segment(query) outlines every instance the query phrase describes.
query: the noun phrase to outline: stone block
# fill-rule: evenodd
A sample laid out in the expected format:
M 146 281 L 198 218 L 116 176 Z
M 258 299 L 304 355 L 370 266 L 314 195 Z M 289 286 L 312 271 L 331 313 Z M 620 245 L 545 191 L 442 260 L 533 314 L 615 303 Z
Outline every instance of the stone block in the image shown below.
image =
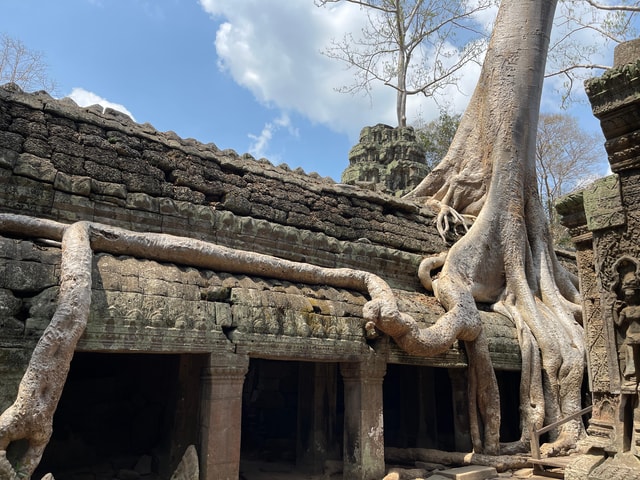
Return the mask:
M 12 170 L 18 158 L 18 153 L 13 150 L 8 149 L 0 147 L 0 167 Z
M 517 470 L 513 472 L 513 476 L 517 478 L 530 478 L 533 474 L 533 469 L 531 468 L 523 468 Z
M 602 463 L 605 461 L 604 455 L 585 454 L 580 456 L 565 468 L 565 480 L 580 480 L 588 477 L 591 472 Z
M 14 174 L 23 176 L 48 183 L 53 183 L 57 172 L 50 160 L 26 153 L 22 153 L 18 158 L 14 166 Z
M 149 455 L 142 455 L 135 464 L 134 469 L 137 472 L 142 476 L 152 474 L 152 457 Z
M 444 470 L 440 471 L 439 474 L 446 478 L 456 480 L 483 480 L 498 477 L 495 467 L 472 465 L 467 466 Z
M 84 196 L 88 196 L 91 192 L 91 179 L 90 177 L 74 175 L 69 175 L 63 172 L 57 172 L 54 182 L 54 188 L 66 192 Z
M 127 190 L 125 186 L 121 184 L 117 183 L 105 182 L 91 178 L 91 191 L 96 194 L 115 197 L 122 199 L 127 199 Z
M 127 207 L 131 209 L 137 210 L 141 210 L 155 213 L 159 213 L 159 204 L 158 199 L 144 193 L 134 192 L 136 193 L 129 193 L 127 196 Z

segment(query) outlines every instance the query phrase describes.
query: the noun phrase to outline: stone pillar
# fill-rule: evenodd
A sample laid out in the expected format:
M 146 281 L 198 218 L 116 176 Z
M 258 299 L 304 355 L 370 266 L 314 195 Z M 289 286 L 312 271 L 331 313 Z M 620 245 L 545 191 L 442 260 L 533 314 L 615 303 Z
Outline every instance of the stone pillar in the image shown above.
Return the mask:
M 576 258 L 581 295 L 585 343 L 587 347 L 587 361 L 589 386 L 592 396 L 593 411 L 588 427 L 588 435 L 587 441 L 591 447 L 616 452 L 616 432 L 619 428 L 618 413 L 620 400 L 617 394 L 611 394 L 620 390 L 620 380 L 615 335 L 612 322 L 607 322 L 601 306 L 601 286 L 597 278 L 593 245 L 593 231 L 588 228 L 588 221 L 585 209 L 585 192 L 581 191 L 565 196 L 555 205 L 561 222 L 568 230 L 576 249 Z M 590 193 L 586 191 L 588 203 Z M 593 223 L 594 217 L 588 219 Z
M 200 479 L 205 480 L 237 480 L 239 476 L 242 405 L 242 393 L 245 376 L 248 370 L 249 360 L 248 356 L 243 355 L 229 354 L 220 355 L 212 354 L 209 360 L 209 364 L 204 370 L 202 378 L 202 391 L 200 429 Z
M 340 368 L 344 383 L 344 398 L 345 410 L 344 429 L 343 478 L 351 480 L 369 480 L 383 478 L 385 471 L 384 452 L 383 417 L 383 378 L 386 372 L 386 361 L 382 358 L 373 355 L 363 362 L 359 363 L 341 363 Z
M 297 465 L 302 469 L 311 473 L 322 473 L 325 459 L 339 459 L 338 443 L 336 439 L 336 411 L 337 389 L 337 363 L 319 363 L 301 362 L 299 369 L 298 400 L 297 443 L 296 449 Z

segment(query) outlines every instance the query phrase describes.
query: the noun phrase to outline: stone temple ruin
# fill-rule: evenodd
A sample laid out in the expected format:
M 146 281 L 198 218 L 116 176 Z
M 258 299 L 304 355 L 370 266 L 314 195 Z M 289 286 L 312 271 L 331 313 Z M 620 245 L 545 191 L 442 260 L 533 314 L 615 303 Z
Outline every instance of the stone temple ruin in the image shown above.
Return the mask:
M 136 256 L 122 255 L 116 245 L 94 252 L 89 321 L 78 345 L 54 421 L 54 432 L 34 479 L 49 471 L 64 480 L 63 472 L 82 466 L 121 469 L 150 456 L 153 472 L 168 479 L 189 444 L 198 447 L 201 479 L 237 479 L 243 461 L 289 461 L 299 472 L 322 472 L 326 461 L 341 461 L 344 479 L 383 478 L 385 446 L 420 447 L 470 451 L 466 399 L 466 356 L 458 344 L 437 358 L 410 357 L 386 339 L 368 340 L 361 311 L 367 299 L 362 291 L 261 276 L 234 264 L 222 270 L 149 258 L 151 249 Z M 208 145 L 133 123 L 127 116 L 98 107 L 80 108 L 69 100 L 56 100 L 43 93 L 27 94 L 12 86 L 0 89 L 0 212 L 45 219 L 66 224 L 84 221 L 134 232 L 153 232 L 202 240 L 228 249 L 270 255 L 305 264 L 375 272 L 393 288 L 402 309 L 429 326 L 444 312 L 420 284 L 416 272 L 422 258 L 447 248 L 433 226 L 432 214 L 405 200 L 303 174 Z M 0 412 L 10 406 L 35 345 L 54 312 L 60 283 L 60 243 L 51 238 L 27 237 L 9 228 L 3 216 L 0 220 L 0 312 Z M 492 357 L 504 395 L 506 416 L 517 420 L 520 355 L 514 326 L 502 315 L 485 313 L 485 323 L 491 339 Z M 519 437 L 518 421 L 505 422 L 505 439 Z
M 68 99 L 56 100 L 44 93 L 27 94 L 10 84 L 0 91 L 0 413 L 12 404 L 34 348 L 55 312 L 62 279 L 60 226 L 84 222 L 94 228 L 90 309 L 55 416 L 53 434 L 34 478 L 52 471 L 57 479 L 118 478 L 143 470 L 145 478 L 169 478 L 190 444 L 198 451 L 202 480 L 236 479 L 250 462 L 288 462 L 297 472 L 322 473 L 327 464 L 340 464 L 345 480 L 382 478 L 385 473 L 385 451 L 390 447 L 470 451 L 465 349 L 456 343 L 444 354 L 431 358 L 409 356 L 387 338 L 367 335 L 361 311 L 369 295 L 361 289 L 318 282 L 302 266 L 354 269 L 379 275 L 393 289 L 401 310 L 430 326 L 444 311 L 419 283 L 416 271 L 422 258 L 448 248 L 435 230 L 432 214 L 409 201 L 280 167 L 136 123 L 123 114 L 98 107 L 80 108 Z M 637 237 L 640 196 L 638 173 L 640 64 L 621 59 L 615 69 L 587 85 L 590 98 L 605 133 L 613 175 L 564 200 L 558 208 L 574 239 L 583 297 L 592 409 L 583 451 L 565 470 L 565 479 L 640 478 L 640 411 L 638 404 L 640 253 Z M 481 311 L 503 401 L 501 441 L 517 440 L 520 436 L 518 402 L 521 360 L 515 327 L 505 316 Z M 152 240 L 129 252 L 120 242 L 147 231 L 171 239 L 171 251 L 162 253 Z M 183 238 L 201 240 L 225 258 L 214 261 L 187 253 Z M 288 270 L 265 275 L 260 266 L 275 256 L 290 261 Z M 48 228 L 29 235 L 15 225 L 26 218 L 42 219 Z M 25 448 L 19 441 L 8 445 L 9 460 Z M 253 263 L 249 264 L 236 252 L 249 252 Z
M 371 190 L 387 193 L 397 196 L 401 196 L 409 192 L 430 172 L 426 162 L 424 149 L 420 143 L 416 141 L 416 137 L 413 127 L 401 127 L 395 128 L 382 124 L 365 127 L 361 130 L 359 142 L 349 152 L 349 166 L 343 171 L 341 181 L 346 184 L 355 185 Z

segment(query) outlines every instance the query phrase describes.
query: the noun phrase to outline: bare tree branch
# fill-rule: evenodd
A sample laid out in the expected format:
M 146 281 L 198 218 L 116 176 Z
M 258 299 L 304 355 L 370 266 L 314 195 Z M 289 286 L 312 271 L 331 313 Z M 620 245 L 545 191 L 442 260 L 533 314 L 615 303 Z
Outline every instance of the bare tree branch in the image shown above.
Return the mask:
M 587 3 L 593 7 L 599 9 L 599 10 L 616 11 L 640 12 L 640 6 L 618 5 L 606 5 L 596 2 L 592 0 L 583 0 Z
M 361 7 L 366 10 L 368 24 L 357 39 L 352 33 L 347 34 L 339 41 L 333 41 L 324 54 L 330 58 L 339 59 L 355 70 L 354 81 L 350 86 L 339 87 L 338 91 L 353 93 L 361 91 L 370 96 L 373 84 L 378 82 L 395 90 L 397 95 L 397 117 L 399 126 L 406 126 L 406 105 L 408 96 L 420 93 L 431 98 L 439 90 L 458 81 L 456 74 L 468 62 L 477 60 L 482 52 L 474 43 L 480 29 L 472 17 L 492 5 L 492 0 L 482 0 L 469 5 L 465 2 L 449 2 L 445 0 L 370 0 L 341 0 Z M 323 6 L 340 0 L 318 0 L 315 5 Z M 459 32 L 465 32 L 466 37 L 462 43 L 456 39 Z M 472 47 L 461 47 L 463 43 Z

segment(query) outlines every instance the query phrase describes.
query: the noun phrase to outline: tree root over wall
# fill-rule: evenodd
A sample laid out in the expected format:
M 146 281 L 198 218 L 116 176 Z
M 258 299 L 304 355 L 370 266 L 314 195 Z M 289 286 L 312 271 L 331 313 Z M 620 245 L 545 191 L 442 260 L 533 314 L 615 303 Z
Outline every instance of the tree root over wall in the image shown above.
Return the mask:
M 62 393 L 75 347 L 85 329 L 90 311 L 91 291 L 92 253 L 97 251 L 126 255 L 233 273 L 239 273 L 311 284 L 321 284 L 360 291 L 369 295 L 370 301 L 365 304 L 363 314 L 370 333 L 374 326 L 412 328 L 417 324 L 413 318 L 399 311 L 393 292 L 387 283 L 375 274 L 346 268 L 325 268 L 246 251 L 236 250 L 194 239 L 154 233 L 139 233 L 97 223 L 81 222 L 69 225 L 47 220 L 12 214 L 0 214 L 0 232 L 27 237 L 48 239 L 62 242 L 61 281 L 57 310 L 34 350 L 25 374 L 20 384 L 16 401 L 0 415 L 0 472 L 8 472 L 9 478 L 30 477 L 37 466 L 52 433 L 53 416 Z M 449 347 L 458 337 L 470 343 L 482 332 L 478 325 L 471 329 L 439 329 L 434 336 L 434 354 Z M 28 448 L 15 465 L 9 465 L 5 453 L 10 444 L 20 440 L 28 442 Z

